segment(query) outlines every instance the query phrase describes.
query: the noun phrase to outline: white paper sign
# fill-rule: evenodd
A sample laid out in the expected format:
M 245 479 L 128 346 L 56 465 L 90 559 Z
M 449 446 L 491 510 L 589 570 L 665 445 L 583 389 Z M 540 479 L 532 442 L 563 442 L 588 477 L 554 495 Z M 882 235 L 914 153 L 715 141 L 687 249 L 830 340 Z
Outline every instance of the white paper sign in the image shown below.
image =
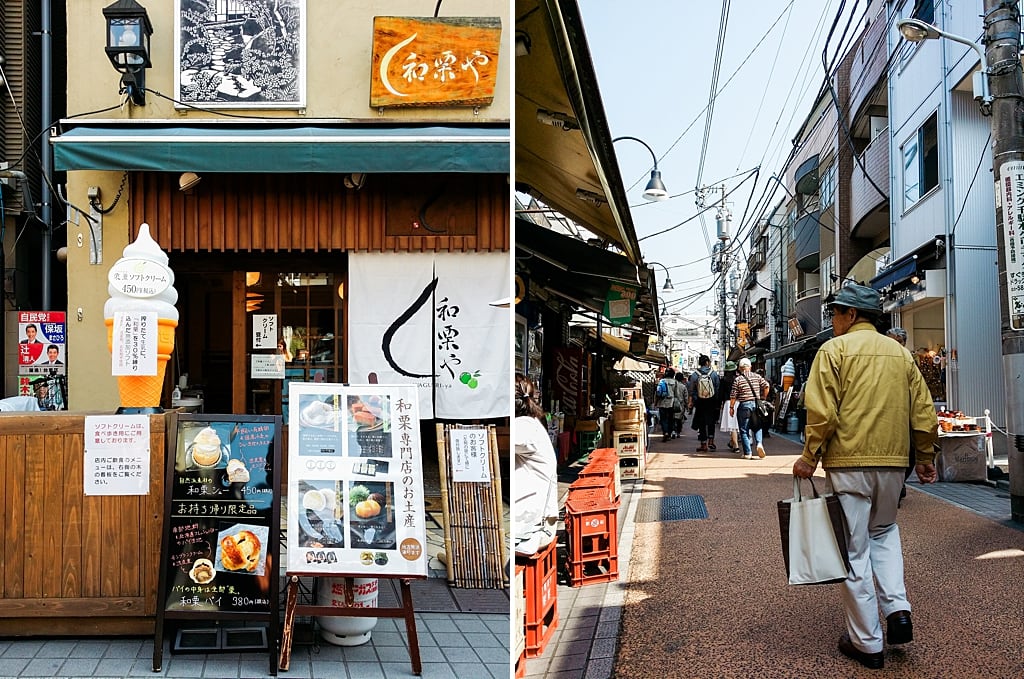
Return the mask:
M 351 385 L 289 382 L 287 570 L 298 573 L 341 574 L 371 577 L 382 575 L 426 575 L 428 561 L 417 392 L 413 385 Z
M 85 449 L 83 465 L 83 487 L 85 495 L 148 495 L 150 482 L 150 424 L 148 415 L 116 415 L 112 416 L 85 416 Z
M 1016 330 L 1024 329 L 1024 161 L 1008 161 L 999 167 L 999 197 L 1001 197 L 1003 215 L 1004 257 L 1006 267 L 1008 312 L 1011 329 Z
M 277 315 L 273 314 L 253 314 L 253 349 L 277 349 L 278 330 L 277 325 Z
M 489 482 L 491 478 L 489 464 L 488 429 L 484 428 L 474 428 L 470 429 L 450 429 L 450 441 L 452 472 L 452 480 L 456 482 Z
M 285 357 L 281 354 L 253 354 L 251 357 L 251 378 L 256 379 L 284 379 L 285 375 Z
M 158 327 L 158 316 L 156 312 L 115 312 L 112 339 L 112 376 L 157 376 Z

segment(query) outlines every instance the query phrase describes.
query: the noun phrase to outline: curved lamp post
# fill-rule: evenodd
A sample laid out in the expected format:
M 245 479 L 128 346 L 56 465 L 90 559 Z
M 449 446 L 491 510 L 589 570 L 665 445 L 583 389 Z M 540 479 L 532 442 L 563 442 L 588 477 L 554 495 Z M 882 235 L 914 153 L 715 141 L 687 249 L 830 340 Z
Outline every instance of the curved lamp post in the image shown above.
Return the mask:
M 976 88 L 976 98 L 980 101 L 983 114 L 990 115 L 993 98 L 990 93 L 988 80 L 989 72 L 985 51 L 981 45 L 967 38 L 946 32 L 933 25 L 917 19 L 910 18 L 897 21 L 897 27 L 906 41 L 917 43 L 926 40 L 935 40 L 941 37 L 963 44 L 971 48 L 978 54 L 980 61 L 980 94 Z
M 638 138 L 630 136 L 622 136 L 611 139 L 613 143 L 622 140 L 633 140 L 643 145 L 651 154 L 653 162 L 653 168 L 651 172 L 651 177 L 642 195 L 645 198 L 652 201 L 665 201 L 668 197 L 668 192 L 661 178 L 661 174 L 657 165 L 657 158 L 650 146 L 645 142 Z
M 666 276 L 666 280 L 664 285 L 662 289 L 664 291 L 674 291 L 674 287 L 672 283 L 670 278 L 670 274 L 667 267 L 659 262 L 647 262 L 648 265 L 656 265 L 660 266 L 665 270 Z

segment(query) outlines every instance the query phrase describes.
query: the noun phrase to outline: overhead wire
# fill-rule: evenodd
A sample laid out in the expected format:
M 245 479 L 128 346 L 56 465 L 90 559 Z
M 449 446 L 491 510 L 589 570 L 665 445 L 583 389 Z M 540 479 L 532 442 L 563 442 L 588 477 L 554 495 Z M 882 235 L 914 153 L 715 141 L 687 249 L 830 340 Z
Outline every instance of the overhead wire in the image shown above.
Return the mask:
M 695 185 L 698 190 L 701 186 L 701 180 L 709 144 L 715 104 L 718 80 L 721 67 L 722 56 L 724 52 L 725 40 L 729 16 L 730 0 L 723 0 L 719 28 L 718 38 L 715 57 L 712 69 L 711 83 L 705 123 L 704 136 L 701 149 Z

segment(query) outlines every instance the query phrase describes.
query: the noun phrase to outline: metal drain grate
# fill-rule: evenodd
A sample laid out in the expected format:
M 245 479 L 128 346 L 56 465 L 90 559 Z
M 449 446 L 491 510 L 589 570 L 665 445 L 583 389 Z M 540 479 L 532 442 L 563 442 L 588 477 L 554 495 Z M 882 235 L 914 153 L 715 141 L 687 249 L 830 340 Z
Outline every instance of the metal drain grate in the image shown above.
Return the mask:
M 664 521 L 670 521 L 708 518 L 707 510 L 702 496 L 696 495 L 685 495 L 656 498 L 640 499 L 634 521 L 638 523 Z

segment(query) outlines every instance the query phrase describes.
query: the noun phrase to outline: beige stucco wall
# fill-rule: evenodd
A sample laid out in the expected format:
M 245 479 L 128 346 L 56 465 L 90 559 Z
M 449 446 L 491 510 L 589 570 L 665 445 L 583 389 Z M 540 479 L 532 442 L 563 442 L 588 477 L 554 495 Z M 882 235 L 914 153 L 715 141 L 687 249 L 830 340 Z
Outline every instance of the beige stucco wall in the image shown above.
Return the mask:
M 229 109 L 230 114 L 304 120 L 337 118 L 409 121 L 483 122 L 509 120 L 511 108 L 511 36 L 513 32 L 507 0 L 444 0 L 441 16 L 501 16 L 502 32 L 497 83 L 493 104 L 474 113 L 473 107 L 385 109 L 382 115 L 368 105 L 373 15 L 422 16 L 436 4 L 403 0 L 383 2 L 307 0 L 306 109 L 302 111 Z M 102 264 L 89 264 L 90 230 L 86 219 L 72 214 L 68 226 L 68 298 L 67 321 L 69 406 L 72 410 L 115 410 L 119 403 L 116 381 L 111 374 L 102 309 L 107 297 L 107 273 L 127 243 L 127 194 L 110 214 L 104 215 Z M 105 26 L 102 10 L 111 0 L 67 0 L 68 42 L 68 115 L 104 109 L 119 104 L 119 77 L 104 54 Z M 151 41 L 153 67 L 146 74 L 146 88 L 174 97 L 174 4 L 169 0 L 143 0 L 154 29 Z M 172 102 L 148 93 L 145 107 L 127 106 L 90 117 L 123 120 L 163 119 L 186 121 L 220 116 L 199 111 L 175 108 Z M 122 172 L 68 172 L 67 197 L 72 205 L 88 210 L 87 187 L 99 186 L 103 207 L 109 206 L 118 192 Z

